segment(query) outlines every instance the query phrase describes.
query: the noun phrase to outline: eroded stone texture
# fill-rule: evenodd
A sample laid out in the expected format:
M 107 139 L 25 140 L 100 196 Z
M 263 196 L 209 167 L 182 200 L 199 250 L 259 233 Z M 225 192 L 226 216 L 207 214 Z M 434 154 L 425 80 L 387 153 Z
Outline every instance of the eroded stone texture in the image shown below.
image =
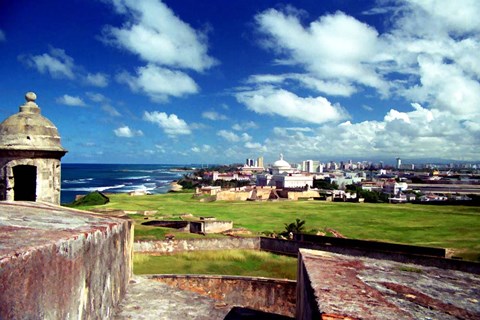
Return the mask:
M 135 252 L 150 253 L 175 253 L 187 251 L 210 250 L 244 249 L 260 249 L 260 238 L 246 238 L 241 237 L 237 238 L 232 237 L 230 238 L 208 239 L 169 240 L 163 241 L 141 241 L 133 243 Z
M 132 268 L 133 226 L 130 220 L 100 216 L 85 212 L 52 205 L 29 202 L 0 202 L 0 319 L 99 319 L 111 317 L 115 308 L 125 294 Z
M 202 295 L 170 287 L 166 284 L 150 279 L 146 276 L 135 276 L 129 286 L 127 295 L 120 305 L 118 311 L 113 318 L 117 320 L 137 319 L 166 320 L 178 319 L 213 320 L 223 320 L 230 310 L 231 306 Z
M 351 319 L 480 319 L 480 275 L 471 273 L 412 264 L 404 264 L 392 261 L 351 256 L 316 250 L 300 249 L 299 260 L 299 271 L 297 293 L 297 319 L 307 319 L 320 315 L 325 318 L 336 316 Z
M 290 280 L 262 278 L 258 277 L 226 276 L 204 275 L 152 275 L 152 279 L 165 283 L 172 287 L 205 295 L 227 304 L 245 307 L 266 312 L 289 316 L 295 315 L 296 288 L 296 281 Z

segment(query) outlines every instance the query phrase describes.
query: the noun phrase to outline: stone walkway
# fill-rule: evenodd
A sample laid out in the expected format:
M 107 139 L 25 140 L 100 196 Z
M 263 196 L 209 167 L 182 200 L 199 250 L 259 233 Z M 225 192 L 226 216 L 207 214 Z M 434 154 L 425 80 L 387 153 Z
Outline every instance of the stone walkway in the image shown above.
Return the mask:
M 207 297 L 193 293 L 172 288 L 165 284 L 147 278 L 142 276 L 134 276 L 128 288 L 126 296 L 120 305 L 116 314 L 113 318 L 118 320 L 137 319 L 167 319 L 171 320 L 178 319 L 187 320 L 191 319 L 202 320 L 208 320 L 224 319 L 232 307 Z

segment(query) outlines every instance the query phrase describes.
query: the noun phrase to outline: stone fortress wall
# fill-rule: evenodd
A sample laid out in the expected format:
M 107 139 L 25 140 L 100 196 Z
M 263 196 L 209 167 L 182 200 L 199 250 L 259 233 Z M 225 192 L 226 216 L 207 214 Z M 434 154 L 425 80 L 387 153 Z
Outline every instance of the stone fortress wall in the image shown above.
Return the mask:
M 133 225 L 130 220 L 96 215 L 91 213 L 43 203 L 18 201 L 14 202 L 0 202 L 0 319 L 107 319 L 112 317 L 117 306 L 126 294 L 127 286 L 132 275 Z

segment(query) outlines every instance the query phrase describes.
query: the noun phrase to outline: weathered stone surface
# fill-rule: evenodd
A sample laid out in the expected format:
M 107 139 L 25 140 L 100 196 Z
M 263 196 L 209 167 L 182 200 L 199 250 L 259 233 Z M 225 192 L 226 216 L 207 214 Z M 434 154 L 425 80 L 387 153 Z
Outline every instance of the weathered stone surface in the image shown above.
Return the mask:
M 114 309 L 125 294 L 132 268 L 133 225 L 130 220 L 100 216 L 85 212 L 52 205 L 32 202 L 0 202 L 0 319 L 100 319 L 112 316 Z
M 207 250 L 216 250 L 239 249 L 260 249 L 260 238 L 250 238 L 242 237 L 236 238 L 230 237 L 232 238 L 206 239 L 173 240 L 163 241 L 140 241 L 134 243 L 134 252 L 153 253 L 174 253 L 186 251 Z
M 152 279 L 165 283 L 172 287 L 193 292 L 211 297 L 226 304 L 245 307 L 266 312 L 289 316 L 295 315 L 296 287 L 296 281 L 290 280 L 262 278 L 258 277 L 226 276 L 202 275 L 152 275 Z
M 326 316 L 349 317 L 355 319 L 480 319 L 480 275 L 471 273 L 412 264 L 404 264 L 392 261 L 350 256 L 322 251 L 300 249 L 297 295 L 298 301 L 296 319 L 310 319 L 319 315 Z
M 127 294 L 125 298 L 120 305 L 118 311 L 113 318 L 117 320 L 136 319 L 153 320 L 164 319 L 168 320 L 177 319 L 216 320 L 223 320 L 230 310 L 231 306 L 217 301 L 211 298 L 194 293 L 173 288 L 163 283 L 150 279 L 146 276 L 135 276 L 130 283 Z

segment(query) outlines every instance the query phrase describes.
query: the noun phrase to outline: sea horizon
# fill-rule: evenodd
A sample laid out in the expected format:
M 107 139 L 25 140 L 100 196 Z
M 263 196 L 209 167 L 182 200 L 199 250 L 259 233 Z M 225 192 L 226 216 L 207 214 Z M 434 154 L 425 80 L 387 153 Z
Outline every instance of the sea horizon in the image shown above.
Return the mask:
M 84 195 L 91 192 L 98 191 L 108 193 L 126 193 L 136 191 L 144 191 L 150 194 L 159 194 L 169 192 L 172 182 L 182 177 L 187 171 L 171 170 L 174 169 L 180 169 L 184 167 L 193 167 L 193 165 L 177 164 L 124 164 L 102 163 L 62 163 L 61 182 L 61 204 L 73 202 L 77 195 Z

